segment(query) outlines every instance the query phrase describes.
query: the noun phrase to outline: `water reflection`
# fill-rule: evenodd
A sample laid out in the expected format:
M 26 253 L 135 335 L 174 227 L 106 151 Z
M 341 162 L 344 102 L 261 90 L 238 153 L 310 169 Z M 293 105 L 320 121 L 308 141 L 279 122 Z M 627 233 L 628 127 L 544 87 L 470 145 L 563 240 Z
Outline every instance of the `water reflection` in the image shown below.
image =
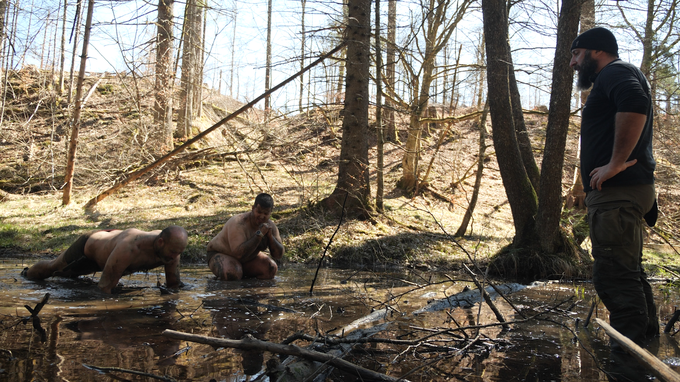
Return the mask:
M 142 380 L 125 374 L 107 375 L 88 369 L 82 365 L 116 367 L 167 376 L 184 381 L 242 381 L 262 376 L 264 363 L 275 355 L 259 352 L 245 352 L 174 340 L 161 335 L 167 329 L 238 340 L 249 334 L 258 339 L 280 342 L 295 332 L 326 333 L 345 326 L 389 300 L 395 309 L 407 313 L 423 307 L 431 298 L 442 298 L 462 291 L 464 283 L 434 284 L 398 298 L 424 280 L 407 272 L 391 274 L 322 269 L 313 297 L 307 294 L 313 273 L 306 269 L 283 269 L 274 280 L 217 281 L 205 267 L 184 267 L 181 275 L 187 286 L 177 295 L 163 296 L 158 289 L 139 286 L 155 284 L 151 275 L 134 275 L 124 280 L 130 292 L 116 296 L 95 296 L 96 287 L 85 281 L 74 282 L 57 278 L 47 283 L 33 283 L 17 277 L 21 264 L 0 263 L 0 359 L 0 381 Z M 595 294 L 587 284 L 550 284 L 526 289 L 511 296 L 513 303 L 528 317 L 571 297 L 570 307 L 560 306 L 559 314 L 515 323 L 507 332 L 498 327 L 483 329 L 480 339 L 484 351 L 470 352 L 464 355 L 431 353 L 385 345 L 367 345 L 363 348 L 376 353 L 350 354 L 350 361 L 398 376 L 420 367 L 410 380 L 521 381 L 606 381 L 616 377 L 650 379 L 644 370 L 637 376 L 637 363 L 609 354 L 607 334 L 592 325 L 584 329 L 582 324 Z M 497 321 L 487 305 L 475 307 L 421 315 L 417 317 L 393 315 L 390 319 L 399 320 L 398 331 L 379 335 L 394 338 L 419 338 L 418 329 L 430 330 Z M 29 315 L 22 305 L 34 306 L 48 290 L 53 296 L 40 314 L 49 339 L 43 345 L 28 325 L 20 324 L 20 317 Z M 647 349 L 678 370 L 680 351 L 675 337 L 663 335 Z M 680 303 L 677 293 L 669 293 L 666 286 L 663 299 L 658 299 L 662 324 Z M 497 306 L 508 321 L 524 319 L 507 303 L 497 299 Z M 607 320 L 607 311 L 600 305 L 593 315 Z M 428 280 L 437 281 L 434 273 Z
M 267 340 L 266 335 L 271 328 L 272 310 L 264 308 L 260 300 L 265 300 L 267 296 L 261 295 L 253 298 L 243 299 L 228 298 L 204 300 L 203 307 L 211 311 L 212 324 L 218 337 L 229 339 L 240 340 L 249 335 L 261 340 Z M 264 353 L 259 351 L 246 351 L 237 349 L 235 353 L 241 355 L 241 362 L 244 374 L 249 376 L 258 374 L 262 369 L 264 358 Z

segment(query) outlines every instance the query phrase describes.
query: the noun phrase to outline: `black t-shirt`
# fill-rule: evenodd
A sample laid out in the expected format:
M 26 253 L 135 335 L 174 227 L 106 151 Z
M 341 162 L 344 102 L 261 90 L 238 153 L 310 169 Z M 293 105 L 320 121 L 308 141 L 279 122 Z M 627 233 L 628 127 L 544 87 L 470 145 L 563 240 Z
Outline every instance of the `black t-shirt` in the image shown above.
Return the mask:
M 647 115 L 647 119 L 639 140 L 628 160 L 637 159 L 637 163 L 604 182 L 601 187 L 654 184 L 654 177 L 655 161 L 653 157 L 652 146 L 653 106 L 648 83 L 641 71 L 632 64 L 617 59 L 606 66 L 598 73 L 592 89 L 582 112 L 581 135 L 581 173 L 585 192 L 591 191 L 590 182 L 590 172 L 595 168 L 606 165 L 611 159 L 614 144 L 615 122 L 615 115 L 619 112 L 633 112 Z

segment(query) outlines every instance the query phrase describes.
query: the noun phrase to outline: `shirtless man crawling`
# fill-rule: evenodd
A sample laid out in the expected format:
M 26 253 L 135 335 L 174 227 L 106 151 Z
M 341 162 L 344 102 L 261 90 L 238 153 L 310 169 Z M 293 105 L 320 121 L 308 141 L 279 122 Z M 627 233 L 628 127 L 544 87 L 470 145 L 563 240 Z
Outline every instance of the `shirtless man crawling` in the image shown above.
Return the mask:
M 98 271 L 102 272 L 98 285 L 101 290 L 106 293 L 111 293 L 113 288 L 117 286 L 121 276 L 140 271 L 146 271 L 164 265 L 167 288 L 178 289 L 180 285 L 179 269 L 180 255 L 184 250 L 187 244 L 188 234 L 184 228 L 172 225 L 162 230 L 147 232 L 132 228 L 123 230 L 106 230 L 96 231 L 82 235 L 65 251 L 53 260 L 40 261 L 22 273 L 29 279 L 40 280 L 53 276 L 74 277 L 93 273 Z
M 257 196 L 251 211 L 234 216 L 227 221 L 222 229 L 209 243 L 207 247 L 207 259 L 209 267 L 218 278 L 224 280 L 239 280 L 245 277 L 255 277 L 259 279 L 273 279 L 278 269 L 275 260 L 281 259 L 284 253 L 284 247 L 277 227 L 270 219 L 274 201 L 270 195 L 263 193 Z M 271 257 L 263 253 L 268 247 Z

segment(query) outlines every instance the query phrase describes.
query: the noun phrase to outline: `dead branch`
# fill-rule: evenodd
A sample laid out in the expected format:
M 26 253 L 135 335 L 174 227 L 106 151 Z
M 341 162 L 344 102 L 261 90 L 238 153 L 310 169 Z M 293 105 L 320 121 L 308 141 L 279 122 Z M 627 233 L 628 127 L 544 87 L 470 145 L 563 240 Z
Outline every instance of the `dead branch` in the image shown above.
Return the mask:
M 677 322 L 680 317 L 680 310 L 676 310 L 666 325 L 664 329 L 664 333 L 668 333 L 672 330 L 675 323 Z
M 405 380 L 393 377 L 364 368 L 353 364 L 338 357 L 315 351 L 309 350 L 293 345 L 282 345 L 256 339 L 249 334 L 242 340 L 237 340 L 221 339 L 210 337 L 185 333 L 165 329 L 162 335 L 177 339 L 201 343 L 217 347 L 225 347 L 236 348 L 244 350 L 251 350 L 266 351 L 274 353 L 290 355 L 318 362 L 326 362 L 330 365 L 346 372 L 357 375 L 364 380 L 387 381 L 405 381 Z
M 325 258 L 327 251 L 331 244 L 335 235 L 338 231 L 342 223 L 345 211 L 345 204 L 347 200 L 348 196 L 348 192 L 347 191 L 343 202 L 341 214 L 339 222 L 337 227 L 335 231 L 329 240 L 329 241 L 320 260 L 316 270 L 315 275 L 312 281 L 309 294 L 312 295 L 315 282 L 316 282 L 319 270 Z
M 173 378 L 165 376 L 160 376 L 153 374 L 132 370 L 116 367 L 105 367 L 83 364 L 84 367 L 105 373 L 116 372 L 126 373 L 136 375 L 144 376 L 164 381 L 171 382 L 178 382 Z
M 467 265 L 463 264 L 463 267 L 468 274 L 472 277 L 473 281 L 477 287 L 486 302 L 494 313 L 499 322 L 503 323 L 503 328 L 508 329 L 509 327 L 506 322 L 502 314 L 495 305 L 489 295 L 484 289 L 481 283 L 477 280 L 476 275 L 471 271 Z
M 290 82 L 297 78 L 300 74 L 305 72 L 340 50 L 346 45 L 344 41 L 331 51 L 323 55 L 297 73 L 265 92 L 212 126 L 185 142 L 185 143 L 151 164 L 142 169 L 129 174 L 127 178 L 105 191 L 96 196 L 86 203 L 85 208 L 91 208 L 106 197 L 116 192 L 138 178 L 162 164 L 178 153 L 184 150 L 230 120 L 254 106 L 258 102 Z
M 599 318 L 593 319 L 601 326 L 610 337 L 618 342 L 623 348 L 656 376 L 664 381 L 671 382 L 680 382 L 680 375 L 648 351 L 635 344 L 634 342 L 617 331 L 608 324 Z
M 453 116 L 442 118 L 421 118 L 419 121 L 422 123 L 431 123 L 452 122 L 457 122 L 464 121 L 476 118 L 478 116 L 483 113 L 483 110 L 479 110 L 460 116 Z
M 23 305 L 32 315 L 22 320 L 25 325 L 30 319 L 32 322 L 33 328 L 40 334 L 41 338 L 41 342 L 46 342 L 47 338 L 46 331 L 42 326 L 40 317 L 38 315 L 46 303 L 48 302 L 50 294 L 46 293 L 42 300 L 33 308 L 27 305 Z

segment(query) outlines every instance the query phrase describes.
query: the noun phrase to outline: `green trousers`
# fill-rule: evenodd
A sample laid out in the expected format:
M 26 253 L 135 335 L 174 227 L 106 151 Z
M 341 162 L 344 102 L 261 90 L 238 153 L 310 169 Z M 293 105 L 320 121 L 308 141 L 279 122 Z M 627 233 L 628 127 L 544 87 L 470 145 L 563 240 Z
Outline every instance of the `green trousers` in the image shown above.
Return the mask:
M 659 334 L 659 325 L 652 290 L 642 266 L 643 228 L 643 215 L 651 209 L 655 199 L 654 184 L 603 188 L 602 191 L 594 190 L 587 194 L 586 201 L 592 246 L 592 255 L 594 259 L 593 272 L 593 282 L 598 295 L 610 313 L 610 325 L 615 329 L 638 344 L 642 344 L 648 338 Z M 618 350 L 619 345 L 612 342 L 612 349 Z

